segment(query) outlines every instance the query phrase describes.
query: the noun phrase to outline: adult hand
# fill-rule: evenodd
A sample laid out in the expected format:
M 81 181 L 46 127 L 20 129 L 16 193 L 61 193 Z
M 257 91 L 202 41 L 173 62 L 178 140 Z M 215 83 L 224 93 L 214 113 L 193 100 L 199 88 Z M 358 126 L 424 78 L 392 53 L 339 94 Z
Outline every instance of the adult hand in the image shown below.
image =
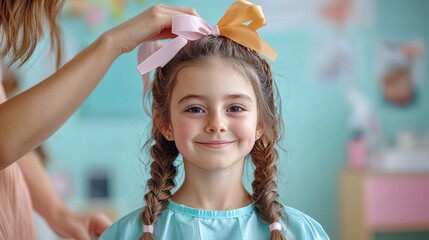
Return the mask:
M 103 214 L 99 213 L 91 214 L 82 214 L 73 212 L 69 210 L 65 210 L 57 215 L 57 219 L 49 222 L 49 224 L 54 231 L 60 236 L 66 238 L 70 238 L 78 240 L 90 240 L 94 237 L 98 237 L 113 223 Z
M 112 40 L 118 54 L 129 52 L 146 40 L 162 39 L 174 37 L 171 31 L 172 16 L 176 15 L 185 14 L 198 15 L 196 11 L 192 8 L 190 8 L 157 4 L 148 9 L 142 13 L 103 34 L 102 36 Z

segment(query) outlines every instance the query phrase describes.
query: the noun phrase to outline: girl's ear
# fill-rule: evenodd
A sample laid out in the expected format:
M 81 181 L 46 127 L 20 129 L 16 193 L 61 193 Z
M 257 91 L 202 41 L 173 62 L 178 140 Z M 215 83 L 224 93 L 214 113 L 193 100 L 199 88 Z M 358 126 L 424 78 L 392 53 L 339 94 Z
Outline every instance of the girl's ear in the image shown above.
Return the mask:
M 153 119 L 154 123 L 160 132 L 161 132 L 165 139 L 166 139 L 169 141 L 173 141 L 174 139 L 174 135 L 172 129 L 171 124 L 168 123 L 167 127 L 166 124 L 162 124 L 159 119 L 159 115 L 155 114 Z
M 256 129 L 256 135 L 255 137 L 257 141 L 262 135 L 264 131 L 264 127 L 265 127 L 263 122 L 261 121 L 260 121 L 257 126 Z
M 167 139 L 169 141 L 174 141 L 174 136 L 170 123 L 169 126 L 167 128 L 163 127 L 164 128 L 159 128 L 165 139 Z

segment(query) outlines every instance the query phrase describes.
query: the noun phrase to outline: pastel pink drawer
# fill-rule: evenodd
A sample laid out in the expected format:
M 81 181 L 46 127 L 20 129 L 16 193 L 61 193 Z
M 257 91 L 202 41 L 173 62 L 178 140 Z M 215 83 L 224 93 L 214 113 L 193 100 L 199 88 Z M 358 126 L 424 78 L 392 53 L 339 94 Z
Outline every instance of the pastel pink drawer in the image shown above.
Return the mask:
M 365 184 L 365 190 L 366 220 L 368 225 L 374 229 L 391 229 L 398 228 L 402 229 L 411 228 L 417 228 L 425 226 L 429 226 L 429 175 L 395 175 L 373 175 L 366 179 Z

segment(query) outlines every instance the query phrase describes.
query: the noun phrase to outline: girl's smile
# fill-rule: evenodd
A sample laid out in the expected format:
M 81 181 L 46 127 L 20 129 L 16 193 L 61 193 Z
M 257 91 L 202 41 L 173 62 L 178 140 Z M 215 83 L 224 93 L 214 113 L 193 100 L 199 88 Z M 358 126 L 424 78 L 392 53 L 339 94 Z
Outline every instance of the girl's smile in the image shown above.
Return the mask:
M 224 148 L 229 146 L 234 143 L 236 142 L 234 141 L 208 141 L 204 142 L 197 142 L 195 143 L 199 144 L 204 147 L 209 148 L 215 149 Z

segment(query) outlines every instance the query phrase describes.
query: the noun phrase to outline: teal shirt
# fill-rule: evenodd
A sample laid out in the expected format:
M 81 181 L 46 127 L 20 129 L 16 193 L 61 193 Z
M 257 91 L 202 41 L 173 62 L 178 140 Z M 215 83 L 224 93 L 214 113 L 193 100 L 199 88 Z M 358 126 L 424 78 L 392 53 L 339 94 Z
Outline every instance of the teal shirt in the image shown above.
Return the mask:
M 261 221 L 253 204 L 238 209 L 221 211 L 214 211 L 195 209 L 169 201 L 168 206 L 159 216 L 154 225 L 154 236 L 155 240 L 179 240 L 183 239 L 192 240 L 216 240 L 231 239 L 238 240 L 242 239 L 249 240 L 268 240 L 270 235 L 269 226 Z M 282 231 L 287 240 L 327 240 L 329 238 L 319 223 L 307 215 L 297 210 L 286 206 L 280 222 L 282 226 Z M 137 240 L 142 236 L 142 223 L 140 219 L 141 208 L 120 219 L 106 230 L 99 239 L 102 240 Z

